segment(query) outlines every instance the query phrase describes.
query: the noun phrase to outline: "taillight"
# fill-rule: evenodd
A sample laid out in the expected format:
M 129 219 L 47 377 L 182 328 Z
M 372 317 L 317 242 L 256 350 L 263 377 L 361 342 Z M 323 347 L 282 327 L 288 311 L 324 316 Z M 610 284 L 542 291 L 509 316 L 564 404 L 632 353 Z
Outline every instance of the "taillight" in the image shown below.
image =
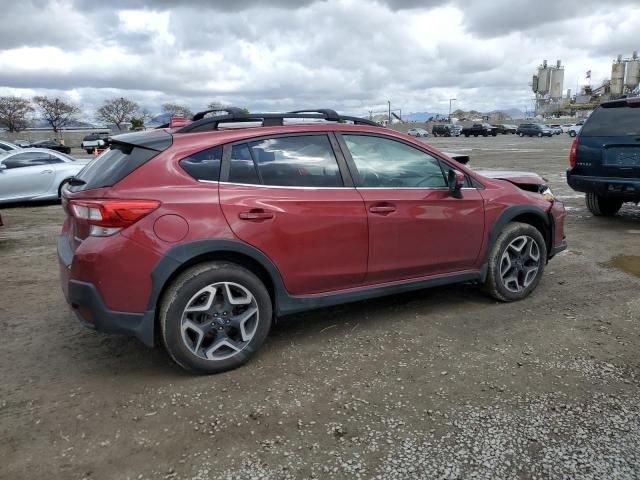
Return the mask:
M 576 165 L 577 150 L 578 146 L 578 141 L 579 137 L 578 136 L 574 137 L 574 138 L 570 148 L 569 159 L 569 164 L 571 168 L 574 168 Z
M 160 206 L 160 202 L 151 200 L 69 200 L 69 208 L 75 218 L 80 222 L 90 225 L 90 235 L 95 236 L 107 236 L 112 235 L 136 222 L 156 209 Z

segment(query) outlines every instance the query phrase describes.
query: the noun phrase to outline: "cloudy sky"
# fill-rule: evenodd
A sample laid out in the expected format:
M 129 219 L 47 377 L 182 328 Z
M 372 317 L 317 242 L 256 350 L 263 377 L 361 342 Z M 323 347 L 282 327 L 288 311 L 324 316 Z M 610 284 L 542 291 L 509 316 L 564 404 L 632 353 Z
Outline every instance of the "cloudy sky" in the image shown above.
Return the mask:
M 0 95 L 62 95 L 82 105 L 88 119 L 104 99 L 123 95 L 156 112 L 164 101 L 177 101 L 197 110 L 213 100 L 257 110 L 277 110 L 308 107 L 325 107 L 356 114 L 385 109 L 387 99 L 404 112 L 447 111 L 450 97 L 456 97 L 458 108 L 487 111 L 495 108 L 532 107 L 529 84 L 538 64 L 545 58 L 552 62 L 560 58 L 566 66 L 565 87 L 575 91 L 577 81 L 584 83 L 584 71 L 593 70 L 593 84 L 609 77 L 611 60 L 619 53 L 627 56 L 640 47 L 640 1 L 615 1 L 569 0 L 197 0 L 48 0 L 0 0 Z

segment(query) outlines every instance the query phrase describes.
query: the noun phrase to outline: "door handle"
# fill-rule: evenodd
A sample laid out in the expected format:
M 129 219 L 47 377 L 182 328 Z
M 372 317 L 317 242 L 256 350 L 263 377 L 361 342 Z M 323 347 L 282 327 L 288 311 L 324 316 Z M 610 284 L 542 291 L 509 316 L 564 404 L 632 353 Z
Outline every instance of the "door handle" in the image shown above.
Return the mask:
M 48 170 L 44 170 L 39 173 L 43 174 L 48 174 L 53 173 L 53 170 L 47 169 Z
M 386 214 L 391 213 L 396 211 L 396 207 L 393 205 L 375 205 L 377 206 L 372 206 L 368 209 L 371 213 L 382 214 Z
M 239 213 L 239 218 L 245 220 L 259 220 L 270 219 L 274 218 L 274 212 L 265 211 L 261 209 L 256 209 L 248 211 Z

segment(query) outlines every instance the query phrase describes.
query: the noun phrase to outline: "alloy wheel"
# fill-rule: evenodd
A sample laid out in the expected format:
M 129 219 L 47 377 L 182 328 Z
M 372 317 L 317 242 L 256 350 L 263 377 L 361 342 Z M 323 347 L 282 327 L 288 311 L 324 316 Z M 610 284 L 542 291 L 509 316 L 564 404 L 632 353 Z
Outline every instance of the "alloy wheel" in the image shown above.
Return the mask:
M 205 360 L 222 360 L 227 359 L 239 353 L 249 344 L 257 329 L 259 321 L 259 310 L 256 300 L 251 292 L 240 284 L 229 282 L 219 282 L 204 287 L 192 296 L 183 312 L 181 322 L 181 335 L 184 343 L 191 353 Z
M 523 292 L 535 279 L 540 267 L 540 248 L 536 240 L 527 235 L 521 235 L 512 240 L 502 254 L 500 262 L 500 276 L 502 283 L 507 290 L 516 293 Z

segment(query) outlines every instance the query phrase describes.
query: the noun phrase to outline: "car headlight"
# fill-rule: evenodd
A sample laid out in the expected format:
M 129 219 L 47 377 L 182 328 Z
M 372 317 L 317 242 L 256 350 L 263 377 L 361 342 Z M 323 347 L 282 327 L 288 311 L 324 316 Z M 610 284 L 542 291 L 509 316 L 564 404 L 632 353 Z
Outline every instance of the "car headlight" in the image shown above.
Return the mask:
M 541 185 L 540 188 L 540 193 L 543 197 L 546 200 L 551 202 L 555 200 L 555 197 L 549 186 L 545 185 Z

